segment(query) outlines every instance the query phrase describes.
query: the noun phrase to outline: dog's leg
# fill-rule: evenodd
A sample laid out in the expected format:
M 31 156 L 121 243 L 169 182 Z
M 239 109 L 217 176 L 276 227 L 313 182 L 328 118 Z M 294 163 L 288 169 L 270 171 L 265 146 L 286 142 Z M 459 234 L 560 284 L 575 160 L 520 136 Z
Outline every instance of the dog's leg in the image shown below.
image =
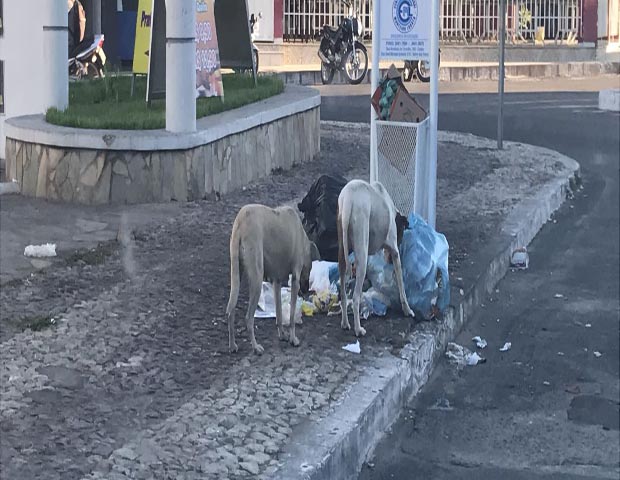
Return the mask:
M 296 347 L 300 345 L 300 341 L 298 339 L 295 334 L 295 319 L 297 299 L 300 284 L 299 281 L 299 274 L 295 274 L 292 279 L 291 288 L 290 320 L 290 324 L 289 328 L 290 334 L 289 340 L 290 344 Z
M 246 315 L 246 324 L 249 334 L 253 350 L 256 354 L 261 355 L 265 349 L 259 344 L 258 344 L 255 338 L 254 325 L 254 315 L 259 301 L 262 285 L 261 280 L 257 281 L 250 281 L 248 309 Z
M 399 251 L 394 242 L 390 242 L 385 246 L 390 252 L 395 270 L 396 276 L 397 285 L 399 290 L 399 294 L 401 303 L 401 307 L 405 316 L 410 316 L 414 319 L 415 315 L 408 304 L 408 303 L 404 289 L 404 283 L 403 279 L 402 268 Z
M 232 306 L 232 309 L 230 313 L 227 313 L 228 328 L 229 336 L 229 352 L 234 353 L 238 351 L 238 346 L 235 340 L 235 306 Z
M 262 281 L 264 277 L 263 262 L 263 257 L 262 250 L 247 248 L 244 253 L 244 266 L 246 266 L 246 270 L 249 288 L 249 299 L 248 308 L 246 314 L 246 324 L 254 352 L 259 355 L 264 351 L 263 347 L 256 342 L 254 328 L 254 317 L 256 309 L 258 305 L 262 287 Z
M 228 323 L 229 339 L 229 351 L 233 353 L 238 351 L 238 347 L 235 341 L 235 310 L 238 300 L 240 281 L 240 260 L 239 256 L 240 242 L 237 234 L 234 228 L 231 236 L 230 245 L 231 280 L 231 285 L 229 299 L 226 310 L 226 314 Z
M 282 307 L 281 298 L 281 286 L 280 282 L 274 281 L 272 285 L 273 285 L 274 296 L 276 312 L 276 322 L 279 340 L 287 340 L 283 325 Z
M 342 219 L 339 213 L 337 218 L 338 248 L 338 263 L 340 279 L 340 293 L 341 311 L 341 329 L 351 329 L 348 319 L 347 310 L 347 304 L 348 300 L 346 294 L 347 268 L 347 262 L 346 260 L 343 242 L 343 234 Z
M 354 330 L 356 336 L 364 336 L 366 333 L 365 329 L 361 327 L 360 316 L 360 307 L 363 285 L 365 279 L 366 273 L 368 253 L 369 231 L 369 225 L 364 225 L 360 230 L 356 231 L 354 238 L 354 247 L 356 267 L 356 280 L 353 298 Z

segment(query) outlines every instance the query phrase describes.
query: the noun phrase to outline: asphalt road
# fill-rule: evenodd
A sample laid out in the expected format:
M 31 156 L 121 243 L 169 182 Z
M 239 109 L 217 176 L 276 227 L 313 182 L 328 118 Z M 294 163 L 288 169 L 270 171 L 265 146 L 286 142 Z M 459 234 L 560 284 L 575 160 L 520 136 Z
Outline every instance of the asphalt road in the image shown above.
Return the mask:
M 506 97 L 505 138 L 551 148 L 577 159 L 582 167 L 582 189 L 560 209 L 529 246 L 530 269 L 509 273 L 456 341 L 471 348 L 473 335 L 481 335 L 489 344 L 481 353 L 488 362 L 460 371 L 443 359 L 424 389 L 402 414 L 361 473 L 359 479 L 551 479 L 620 478 L 619 413 L 620 404 L 619 359 L 620 290 L 619 253 L 619 189 L 620 115 L 597 110 L 597 93 L 569 91 L 595 89 L 607 81 L 586 83 L 560 82 L 555 86 L 530 84 L 530 90 L 555 90 L 559 91 L 509 93 Z M 468 132 L 492 138 L 496 135 L 496 95 L 485 93 L 440 95 L 440 129 Z M 369 109 L 365 91 L 323 89 L 322 119 L 366 121 Z M 506 342 L 512 342 L 512 349 L 502 354 L 498 349 Z

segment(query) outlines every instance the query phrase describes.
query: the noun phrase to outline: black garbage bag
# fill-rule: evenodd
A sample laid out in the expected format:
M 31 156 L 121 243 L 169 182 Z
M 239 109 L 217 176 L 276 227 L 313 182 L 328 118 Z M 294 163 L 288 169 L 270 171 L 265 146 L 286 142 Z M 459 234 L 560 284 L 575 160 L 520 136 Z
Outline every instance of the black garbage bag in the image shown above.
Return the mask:
M 321 175 L 314 183 L 302 201 L 298 204 L 298 208 L 303 215 L 303 226 L 310 240 L 317 245 L 322 260 L 338 262 L 337 210 L 339 194 L 348 181 L 343 176 Z

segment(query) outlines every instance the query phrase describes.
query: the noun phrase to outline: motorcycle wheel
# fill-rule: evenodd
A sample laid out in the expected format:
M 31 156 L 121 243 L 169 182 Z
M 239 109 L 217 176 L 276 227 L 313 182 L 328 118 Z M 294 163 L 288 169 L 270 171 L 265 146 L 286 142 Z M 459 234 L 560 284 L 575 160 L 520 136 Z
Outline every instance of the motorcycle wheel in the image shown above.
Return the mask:
M 333 79 L 335 71 L 334 68 L 323 62 L 322 61 L 321 68 L 321 78 L 322 84 L 326 85 L 331 83 Z
M 416 75 L 419 80 L 424 83 L 430 82 L 430 62 L 419 60 L 416 65 Z M 438 53 L 438 62 L 440 65 L 440 53 Z
M 348 83 L 355 85 L 360 84 L 364 79 L 368 70 L 368 55 L 365 46 L 359 42 L 355 42 L 355 56 L 352 48 L 346 52 L 344 62 L 344 70 Z

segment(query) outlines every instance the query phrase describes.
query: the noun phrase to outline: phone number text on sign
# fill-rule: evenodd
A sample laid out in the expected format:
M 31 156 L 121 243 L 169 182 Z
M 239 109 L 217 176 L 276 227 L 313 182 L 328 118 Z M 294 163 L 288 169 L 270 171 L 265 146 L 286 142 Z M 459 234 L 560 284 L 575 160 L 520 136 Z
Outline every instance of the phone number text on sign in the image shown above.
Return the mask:
M 211 23 L 207 21 L 203 22 L 199 22 L 196 27 L 197 29 L 196 39 L 197 43 L 206 43 L 212 40 L 212 30 Z
M 196 69 L 201 71 L 205 70 L 211 72 L 219 68 L 218 55 L 218 51 L 212 48 L 208 49 L 203 49 L 197 48 L 196 56 Z

